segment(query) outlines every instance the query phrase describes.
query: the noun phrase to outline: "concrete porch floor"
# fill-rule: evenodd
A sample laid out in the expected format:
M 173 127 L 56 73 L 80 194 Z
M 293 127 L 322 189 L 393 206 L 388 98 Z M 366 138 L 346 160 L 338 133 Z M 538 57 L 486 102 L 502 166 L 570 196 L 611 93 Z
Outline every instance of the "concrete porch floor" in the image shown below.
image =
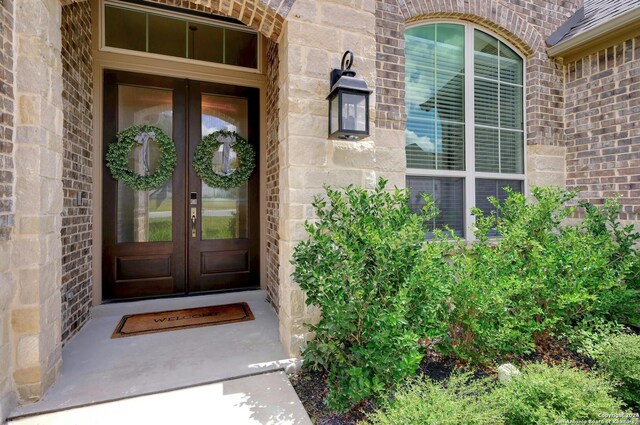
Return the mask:
M 206 384 L 282 370 L 295 361 L 287 359 L 279 341 L 278 330 L 278 319 L 272 307 L 266 300 L 266 292 L 260 290 L 224 294 L 101 305 L 93 308 L 91 320 L 85 326 L 63 350 L 63 373 L 40 402 L 19 407 L 12 413 L 11 418 L 65 409 Z M 251 321 L 112 339 L 111 334 L 123 315 L 130 314 L 224 304 L 243 301 L 248 303 L 256 319 Z

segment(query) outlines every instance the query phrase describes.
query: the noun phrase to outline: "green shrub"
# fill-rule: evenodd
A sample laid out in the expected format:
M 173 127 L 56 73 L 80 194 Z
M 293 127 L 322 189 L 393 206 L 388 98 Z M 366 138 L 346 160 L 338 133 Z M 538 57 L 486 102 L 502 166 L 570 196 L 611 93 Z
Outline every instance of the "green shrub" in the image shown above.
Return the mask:
M 532 188 L 535 202 L 527 202 L 524 195 L 512 192 L 503 204 L 491 200 L 496 209 L 494 214 L 486 216 L 476 209 L 476 242 L 470 245 L 446 233 L 436 233 L 435 240 L 428 245 L 420 256 L 409 280 L 413 295 L 410 319 L 419 335 L 439 341 L 437 347 L 441 352 L 471 363 L 486 363 L 500 356 L 526 354 L 552 333 L 561 333 L 589 320 L 636 321 L 640 299 L 637 274 L 638 258 L 633 246 L 640 236 L 629 226 L 623 227 L 617 222 L 618 203 L 609 200 L 600 208 L 585 204 L 585 218 L 574 225 L 562 225 L 578 208 L 566 206 L 577 194 L 552 188 Z M 502 237 L 495 239 L 489 238 L 488 233 L 495 228 Z
M 343 192 L 327 188 L 327 200 L 318 198 L 313 203 L 318 220 L 305 226 L 310 238 L 298 244 L 293 253 L 294 278 L 306 292 L 308 304 L 319 306 L 323 316 L 318 324 L 310 327 L 316 337 L 303 349 L 304 364 L 330 372 L 327 405 L 334 410 L 345 410 L 365 398 L 378 396 L 415 372 L 423 356 L 416 335 L 407 319 L 411 296 L 406 281 L 424 242 L 425 219 L 435 214 L 431 202 L 421 216 L 412 214 L 408 205 L 408 193 L 396 189 L 392 194 L 385 189 L 386 181 L 381 179 L 376 188 L 369 192 L 361 188 L 347 187 Z
M 491 393 L 491 397 L 500 405 L 500 410 L 504 413 L 505 423 L 512 425 L 546 425 L 571 420 L 602 420 L 604 414 L 621 414 L 621 402 L 612 396 L 614 389 L 609 382 L 595 374 L 563 366 L 550 367 L 539 363 L 534 363 L 526 366 L 519 375 L 514 376 L 509 382 L 498 387 Z
M 394 399 L 383 402 L 380 408 L 368 417 L 367 425 L 406 425 L 410 424 L 439 425 L 498 425 L 504 423 L 498 403 L 495 399 L 487 396 L 488 391 L 492 389 L 494 384 L 489 380 L 469 381 L 470 375 L 466 374 L 455 374 L 444 384 L 431 381 L 413 381 L 401 387 L 396 393 Z
M 589 354 L 596 359 L 599 369 L 608 377 L 613 381 L 617 383 L 616 390 L 616 394 L 628 404 L 636 409 L 640 408 L 640 336 L 628 334 L 619 334 L 610 336 L 590 350 Z
M 533 332 L 541 329 L 541 325 L 533 320 L 535 305 L 528 299 L 529 291 L 528 282 L 518 279 L 510 270 L 507 257 L 496 255 L 495 249 L 486 243 L 476 243 L 471 246 L 460 240 L 445 240 L 438 236 L 438 240 L 432 242 L 427 245 L 409 279 L 413 304 L 409 319 L 416 327 L 416 331 L 421 336 L 437 342 L 436 349 L 442 353 L 472 364 L 484 364 L 504 355 L 526 353 L 534 349 Z
M 585 203 L 580 204 L 585 208 L 585 218 L 575 225 L 562 225 L 563 220 L 572 215 L 576 208 L 565 206 L 578 194 L 554 188 L 532 188 L 535 202 L 527 203 L 524 195 L 512 193 L 502 206 L 494 198 L 493 203 L 497 210 L 497 228 L 502 236 L 495 251 L 496 256 L 509 256 L 508 268 L 504 272 L 526 283 L 538 311 L 534 312 L 534 320 L 542 324 L 543 332 L 551 332 L 569 327 L 589 317 L 599 317 L 614 321 L 624 321 L 637 314 L 636 307 L 639 300 L 637 279 L 630 279 L 636 262 L 631 246 L 640 238 L 631 226 L 621 227 L 617 220 L 620 205 L 615 200 L 608 200 L 601 208 Z M 491 221 L 476 211 L 480 215 L 479 238 L 484 241 L 488 226 L 484 220 Z

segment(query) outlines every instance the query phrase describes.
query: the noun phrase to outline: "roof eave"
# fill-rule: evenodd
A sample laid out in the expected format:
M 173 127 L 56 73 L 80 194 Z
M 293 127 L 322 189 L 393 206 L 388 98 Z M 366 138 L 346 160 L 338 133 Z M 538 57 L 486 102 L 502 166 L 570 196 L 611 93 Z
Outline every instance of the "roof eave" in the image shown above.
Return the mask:
M 555 45 L 547 49 L 547 52 L 550 57 L 560 57 L 571 53 L 594 41 L 595 41 L 608 34 L 632 24 L 640 21 L 640 7 L 632 10 L 587 30 L 577 35 Z

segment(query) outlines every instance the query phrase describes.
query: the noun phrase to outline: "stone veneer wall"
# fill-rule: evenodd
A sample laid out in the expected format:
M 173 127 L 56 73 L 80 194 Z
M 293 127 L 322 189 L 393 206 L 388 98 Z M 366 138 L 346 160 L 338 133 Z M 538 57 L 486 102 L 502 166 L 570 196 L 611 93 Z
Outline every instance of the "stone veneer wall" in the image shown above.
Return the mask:
M 0 1 L 0 47 L 2 54 L 0 58 L 0 108 L 1 112 L 0 119 L 0 241 L 8 240 L 14 223 L 14 174 L 13 141 L 14 101 L 13 84 L 14 80 L 13 73 L 13 0 Z
M 11 333 L 11 308 L 17 285 L 11 269 L 11 254 L 12 248 L 11 235 L 14 224 L 15 197 L 14 138 L 14 61 L 14 0 L 5 0 L 0 3 L 0 158 L 0 422 L 1 424 L 15 403 L 16 395 L 12 376 L 13 348 Z
M 291 255 L 298 242 L 307 237 L 303 226 L 306 219 L 315 219 L 311 204 L 315 195 L 324 195 L 323 184 L 343 187 L 349 184 L 372 187 L 381 175 L 389 179 L 391 185 L 404 186 L 405 157 L 403 140 L 377 128 L 372 116 L 370 122 L 372 137 L 359 141 L 328 140 L 328 111 L 329 73 L 332 68 L 339 68 L 344 50 L 351 49 L 355 55 L 353 67 L 359 77 L 364 78 L 370 88 L 376 88 L 375 0 L 297 0 L 288 15 L 279 44 L 279 84 L 280 90 L 279 109 L 280 113 L 279 138 L 280 187 L 279 248 L 279 299 L 280 337 L 286 351 L 293 356 L 298 355 L 301 347 L 312 335 L 304 325 L 305 322 L 314 322 L 319 316 L 317 309 L 306 305 L 304 293 L 292 278 Z M 371 97 L 371 111 L 376 111 L 376 97 Z
M 266 220 L 264 221 L 266 242 L 266 256 L 265 260 L 266 274 L 266 288 L 269 300 L 277 311 L 279 307 L 278 290 L 279 283 L 278 279 L 279 261 L 279 235 L 278 228 L 280 197 L 279 172 L 279 145 L 278 141 L 279 119 L 278 101 L 279 97 L 278 76 L 278 44 L 268 39 L 267 44 L 267 83 L 266 94 L 267 100 L 266 104 L 267 126 L 266 153 Z
M 623 207 L 621 220 L 640 220 L 640 34 L 630 34 L 628 40 L 568 62 L 565 66 L 566 90 L 566 107 L 565 111 L 567 147 L 566 161 L 567 167 L 567 188 L 581 190 L 579 197 L 594 203 L 602 203 L 604 198 L 622 195 L 620 201 Z
M 62 6 L 62 44 L 64 128 L 64 144 L 63 177 L 64 201 L 62 217 L 62 288 L 61 292 L 62 312 L 62 339 L 63 343 L 69 340 L 89 318 L 89 312 L 92 296 L 92 213 L 91 200 L 93 196 L 93 184 L 92 180 L 93 164 L 92 154 L 93 148 L 93 115 L 92 106 L 93 98 L 91 32 L 91 10 L 89 1 Z M 83 199 L 78 203 L 78 193 L 84 195 Z
M 444 0 L 376 0 L 377 82 L 376 100 L 377 104 L 376 124 L 382 128 L 404 130 L 406 119 L 404 107 L 404 33 L 406 25 L 431 19 L 446 19 L 473 22 L 508 40 L 526 56 L 526 119 L 528 151 L 528 175 L 530 184 L 543 185 L 564 185 L 564 164 L 563 79 L 562 66 L 547 57 L 545 39 L 570 17 L 581 4 L 583 0 L 562 0 L 544 1 L 534 0 L 502 1 L 470 0 L 465 2 Z
M 25 402 L 39 399 L 61 370 L 60 317 L 61 245 L 60 241 L 62 202 L 62 101 L 60 18 L 60 5 L 58 0 L 23 0 L 14 3 L 6 0 L 0 3 L 0 22 L 6 26 L 2 28 L 2 61 L 5 84 L 12 82 L 8 66 L 13 61 L 13 128 L 4 120 L 3 134 L 5 138 L 13 138 L 13 173 L 14 225 L 11 231 L 11 240 L 0 242 L 0 366 L 0 423 L 17 402 Z M 2 105 L 5 112 L 12 104 L 5 97 Z M 5 93 L 10 93 L 5 85 Z

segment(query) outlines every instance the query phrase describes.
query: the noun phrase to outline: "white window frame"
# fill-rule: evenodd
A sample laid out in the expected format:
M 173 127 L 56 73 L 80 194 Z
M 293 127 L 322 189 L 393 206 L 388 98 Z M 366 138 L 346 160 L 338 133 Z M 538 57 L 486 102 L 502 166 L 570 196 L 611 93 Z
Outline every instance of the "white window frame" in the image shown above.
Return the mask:
M 435 177 L 454 177 L 463 178 L 465 189 L 463 204 L 464 212 L 463 239 L 469 241 L 475 241 L 473 230 L 475 226 L 475 219 L 471 212 L 471 206 L 476 206 L 475 189 L 475 179 L 494 179 L 522 181 L 524 195 L 529 196 L 528 174 L 527 127 L 526 105 L 527 101 L 527 59 L 516 47 L 499 35 L 481 26 L 462 21 L 437 19 L 438 20 L 424 20 L 406 25 L 405 31 L 412 28 L 441 23 L 454 24 L 464 26 L 465 36 L 465 126 L 465 139 L 464 143 L 465 155 L 465 171 L 406 168 L 406 176 Z M 475 77 L 474 58 L 474 33 L 476 29 L 502 42 L 516 53 L 522 60 L 522 82 L 523 150 L 523 174 L 518 174 L 479 172 L 475 171 L 475 122 L 474 81 Z

